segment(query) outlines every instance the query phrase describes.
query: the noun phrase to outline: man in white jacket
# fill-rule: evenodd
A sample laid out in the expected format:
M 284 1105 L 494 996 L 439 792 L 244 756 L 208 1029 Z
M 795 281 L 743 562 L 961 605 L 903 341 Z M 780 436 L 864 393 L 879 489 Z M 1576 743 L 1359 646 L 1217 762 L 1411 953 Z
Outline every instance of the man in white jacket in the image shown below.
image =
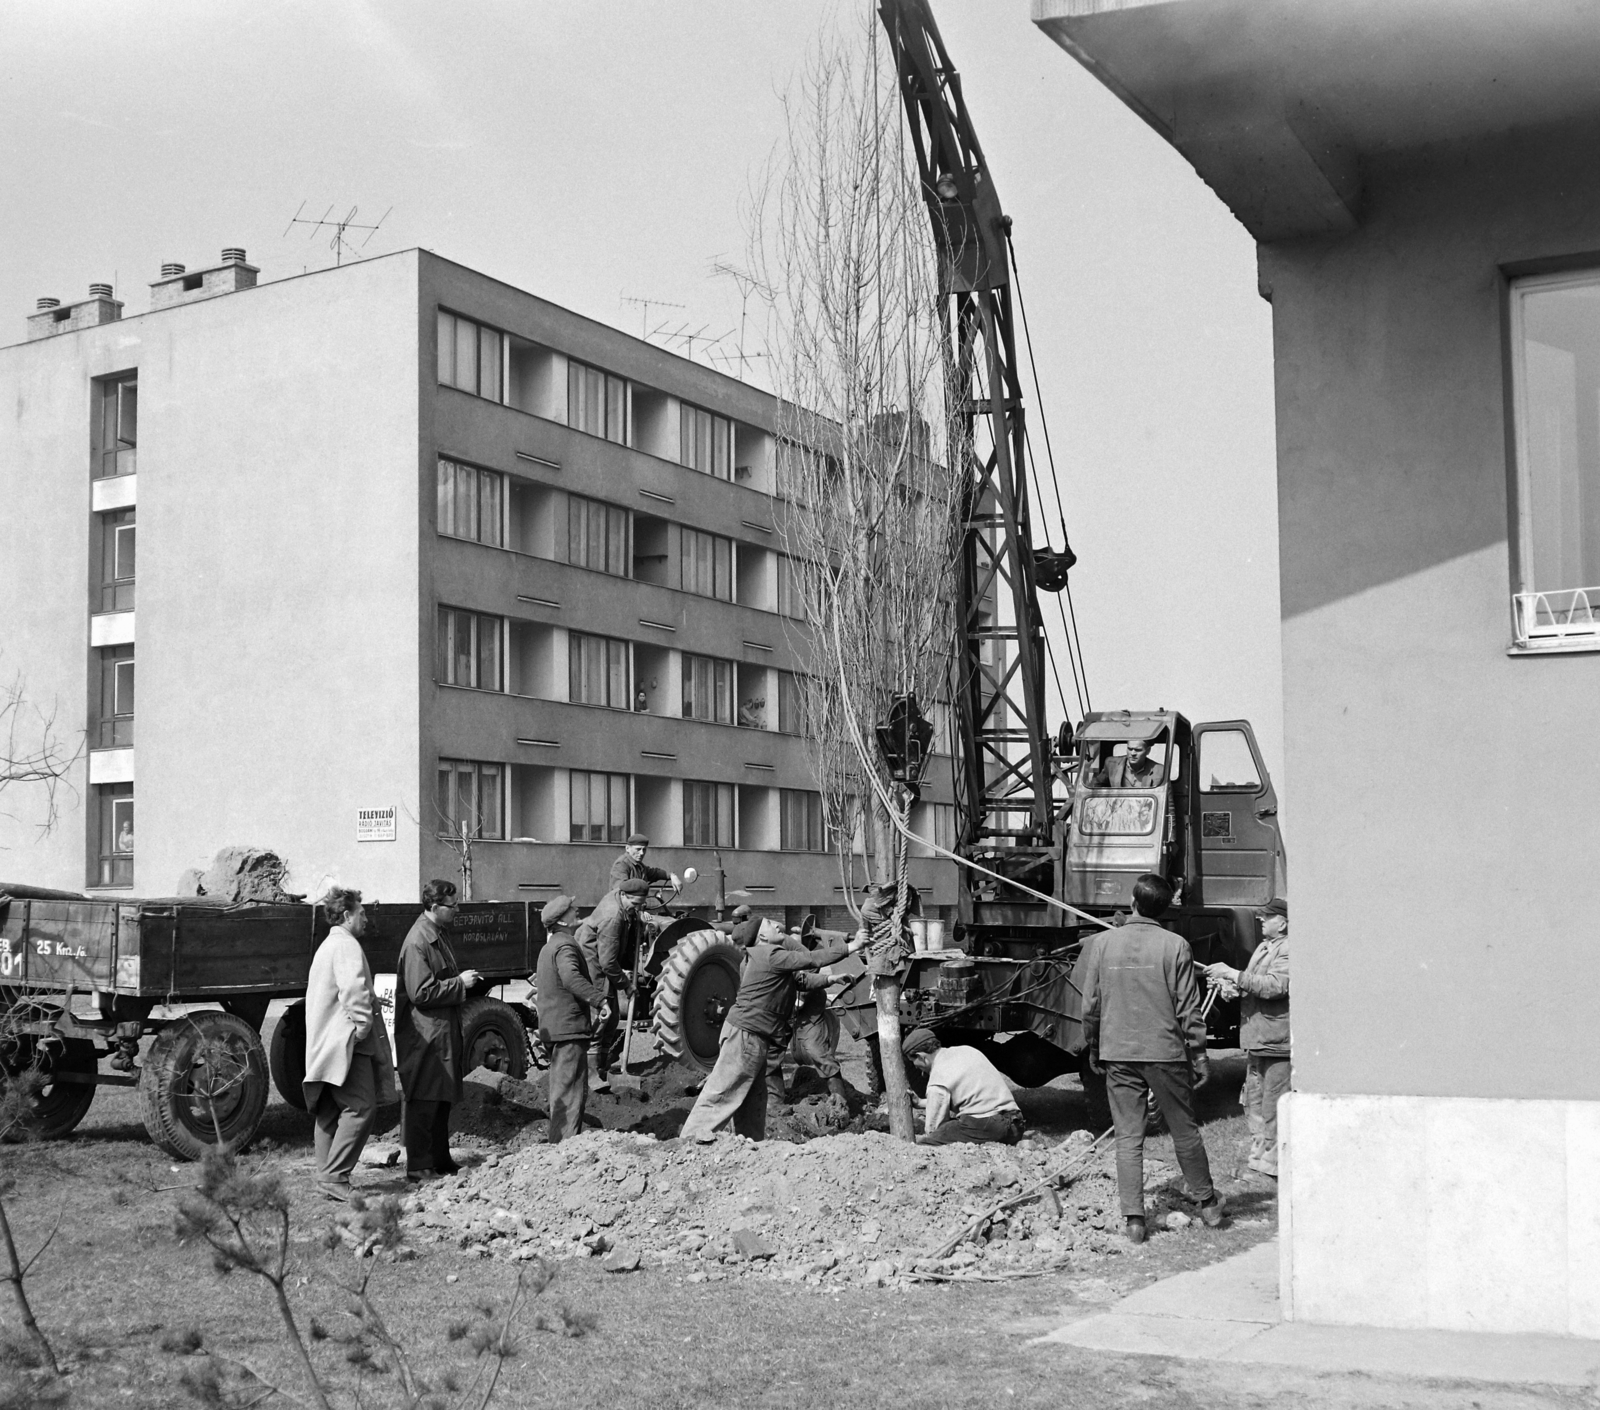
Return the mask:
M 359 938 L 368 927 L 359 891 L 333 888 L 321 900 L 332 926 L 312 960 L 305 1001 L 307 1042 L 304 1094 L 315 1123 L 316 1184 L 322 1195 L 335 1200 L 349 1199 L 352 1173 L 373 1124 L 379 1102 L 396 1100 L 393 1062 L 386 1032 L 378 1010 L 371 969 Z

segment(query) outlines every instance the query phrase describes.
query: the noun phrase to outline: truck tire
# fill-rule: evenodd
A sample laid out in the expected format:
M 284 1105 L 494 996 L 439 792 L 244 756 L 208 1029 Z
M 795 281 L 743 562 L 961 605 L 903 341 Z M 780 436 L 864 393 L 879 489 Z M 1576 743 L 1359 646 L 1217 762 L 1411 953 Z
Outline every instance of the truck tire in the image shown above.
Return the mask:
M 281 1016 L 274 1030 L 269 1051 L 269 1069 L 273 1085 L 284 1102 L 293 1108 L 304 1111 L 306 1106 L 303 1088 L 306 1053 L 306 1025 L 304 1002 L 298 1002 L 289 1006 Z
M 527 1043 L 523 1025 L 516 1012 L 502 1001 L 484 996 L 469 1000 L 463 1007 L 461 1016 L 463 1033 L 462 1076 L 480 1067 L 521 1080 L 525 1078 L 528 1070 Z
M 54 1140 L 70 1134 L 88 1112 L 96 1091 L 92 1081 L 98 1066 L 99 1055 L 92 1042 L 83 1039 L 41 1040 L 31 1034 L 11 1035 L 0 1048 L 0 1089 L 7 1088 L 16 1077 L 36 1068 L 46 1081 L 25 1103 L 19 1120 L 5 1131 L 6 1141 L 34 1139 Z M 57 1074 L 90 1079 L 71 1082 L 50 1080 Z
M 218 1135 L 228 1150 L 237 1152 L 251 1140 L 265 1110 L 269 1094 L 267 1057 L 257 1032 L 246 1020 L 221 1011 L 197 1011 L 161 1029 L 145 1058 L 138 1088 L 144 1124 L 154 1144 L 171 1156 L 194 1161 L 218 1146 Z
M 682 937 L 666 960 L 656 986 L 652 1010 L 652 1027 L 665 1053 L 706 1073 L 716 1064 L 722 1024 L 738 992 L 742 956 L 739 948 L 720 932 L 707 927 Z

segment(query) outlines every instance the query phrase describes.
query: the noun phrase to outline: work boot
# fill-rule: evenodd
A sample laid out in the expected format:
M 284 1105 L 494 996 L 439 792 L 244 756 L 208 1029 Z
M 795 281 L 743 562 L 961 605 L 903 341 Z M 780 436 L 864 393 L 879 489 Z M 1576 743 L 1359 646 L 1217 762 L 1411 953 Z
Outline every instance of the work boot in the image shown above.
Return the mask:
M 1144 1216 L 1127 1216 L 1125 1222 L 1125 1235 L 1128 1241 L 1135 1244 L 1141 1244 L 1147 1241 L 1147 1224 Z
M 1223 1223 L 1225 1216 L 1225 1198 L 1215 1190 L 1210 1198 L 1200 1203 L 1198 1207 L 1199 1217 L 1208 1228 L 1217 1228 Z
M 827 1087 L 830 1094 L 840 1100 L 848 1108 L 853 1091 L 838 1073 L 827 1079 Z

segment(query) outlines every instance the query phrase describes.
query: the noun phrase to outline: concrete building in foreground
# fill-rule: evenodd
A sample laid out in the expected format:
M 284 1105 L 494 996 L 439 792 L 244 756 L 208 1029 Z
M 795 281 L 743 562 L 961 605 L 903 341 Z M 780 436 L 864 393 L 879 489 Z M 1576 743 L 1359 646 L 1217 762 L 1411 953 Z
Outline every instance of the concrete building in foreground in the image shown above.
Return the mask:
M 1261 294 L 1272 302 L 1276 369 L 1287 777 L 1294 814 L 1293 1086 L 1282 1126 L 1282 1290 L 1288 1316 L 1310 1321 L 1600 1336 L 1600 907 L 1593 882 L 1600 786 L 1600 528 L 1600 126 L 1600 28 L 1593 5 L 1561 1 L 1319 4 L 1296 0 L 1033 0 L 1034 20 L 1190 161 L 1258 241 Z
M 161 896 L 223 844 L 269 846 L 289 861 L 291 887 L 314 894 L 334 879 L 382 899 L 413 898 L 422 878 L 458 872 L 449 834 L 470 833 L 476 896 L 541 900 L 565 890 L 592 904 L 627 833 L 649 833 L 656 864 L 706 873 L 685 902 L 714 903 L 720 855 L 728 889 L 759 906 L 818 909 L 842 900 L 801 736 L 795 686 L 806 642 L 776 515 L 774 400 L 754 388 L 418 249 L 267 284 L 236 249 L 211 269 L 164 266 L 146 313 L 128 317 L 107 285 L 68 307 L 43 299 L 22 343 L 0 351 L 0 492 L 6 547 L 0 555 L 0 672 L 24 679 L 29 706 L 53 714 L 58 737 L 88 746 L 58 793 L 59 823 L 41 836 L 38 790 L 11 790 L 0 829 L 0 875 L 35 884 Z M 920 826 L 946 838 L 951 830 L 949 768 L 932 768 Z M 948 905 L 952 879 L 931 857 L 914 862 L 914 879 Z

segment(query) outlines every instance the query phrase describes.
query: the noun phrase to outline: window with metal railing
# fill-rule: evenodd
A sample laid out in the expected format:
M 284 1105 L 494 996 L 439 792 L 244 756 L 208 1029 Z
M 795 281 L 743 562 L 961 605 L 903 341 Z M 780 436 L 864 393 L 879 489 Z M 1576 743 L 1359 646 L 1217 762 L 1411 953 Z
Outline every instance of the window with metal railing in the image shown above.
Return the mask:
M 1511 343 L 1515 459 L 1513 622 L 1516 647 L 1531 650 L 1600 647 L 1600 270 L 1516 279 L 1510 285 Z

